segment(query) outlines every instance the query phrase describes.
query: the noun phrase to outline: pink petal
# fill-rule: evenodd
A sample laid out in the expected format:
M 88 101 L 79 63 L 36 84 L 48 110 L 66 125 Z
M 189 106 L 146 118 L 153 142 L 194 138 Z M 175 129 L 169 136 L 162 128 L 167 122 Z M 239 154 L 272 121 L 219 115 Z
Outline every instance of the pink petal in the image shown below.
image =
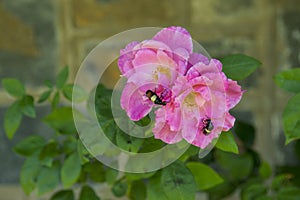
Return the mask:
M 181 27 L 170 26 L 172 27 L 165 28 L 163 29 L 159 32 L 152 38 L 155 40 L 160 41 L 166 44 L 174 51 L 177 49 L 182 48 L 186 50 L 189 54 L 192 53 L 193 47 L 191 37 L 187 30 Z
M 224 82 L 226 82 L 226 96 L 227 108 L 228 110 L 232 108 L 238 104 L 241 99 L 243 92 L 241 89 L 241 86 L 238 85 L 237 82 L 229 79 L 228 80 Z
M 139 42 L 134 41 L 134 42 L 129 43 L 125 48 L 125 49 L 120 50 L 120 56 L 118 60 L 118 65 L 120 70 L 122 74 L 125 74 L 127 71 L 132 69 L 133 67 L 133 66 L 131 62 L 133 60 L 135 51 L 133 49 Z
M 124 88 L 121 97 L 121 101 L 120 99 L 121 106 L 127 113 L 130 119 L 134 121 L 137 121 L 141 119 L 147 115 L 151 110 L 153 105 L 153 103 L 147 99 L 145 100 L 144 96 L 145 94 L 137 88 L 135 84 L 131 83 L 127 83 Z
M 223 127 L 223 131 L 229 131 L 234 125 L 235 119 L 232 115 L 231 116 L 229 112 L 226 112 L 225 117 L 225 121 Z
M 160 139 L 165 142 L 169 144 L 177 143 L 178 142 L 182 140 L 182 135 L 181 137 L 180 131 L 171 131 L 170 128 L 165 119 L 165 110 L 161 108 L 162 109 L 158 109 L 155 113 L 156 115 L 155 126 L 153 129 L 154 136 L 156 139 Z

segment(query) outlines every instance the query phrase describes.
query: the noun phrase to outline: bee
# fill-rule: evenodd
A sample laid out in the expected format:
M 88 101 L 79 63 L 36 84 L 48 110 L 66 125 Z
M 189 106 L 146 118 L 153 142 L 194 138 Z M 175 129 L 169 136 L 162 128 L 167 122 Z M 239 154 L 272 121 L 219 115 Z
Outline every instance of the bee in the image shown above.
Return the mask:
M 213 130 L 214 126 L 210 118 L 209 118 L 207 119 L 206 119 L 202 121 L 204 125 L 202 130 L 205 135 L 211 134 L 209 133 Z
M 165 106 L 167 102 L 162 100 L 160 96 L 159 98 L 158 95 L 154 92 L 150 90 L 147 90 L 146 92 L 146 96 L 150 99 L 148 100 L 151 100 L 154 104 L 161 105 Z

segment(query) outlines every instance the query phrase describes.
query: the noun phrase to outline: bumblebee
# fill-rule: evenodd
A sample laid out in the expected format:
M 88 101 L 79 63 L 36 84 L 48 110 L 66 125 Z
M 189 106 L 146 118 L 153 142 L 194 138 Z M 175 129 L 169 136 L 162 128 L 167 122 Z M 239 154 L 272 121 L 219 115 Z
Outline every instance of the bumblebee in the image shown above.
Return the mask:
M 146 95 L 149 99 L 150 100 L 155 104 L 160 105 L 161 105 L 165 106 L 167 102 L 166 101 L 162 101 L 161 97 L 157 97 L 159 96 L 154 92 L 150 90 L 148 90 L 146 91 Z
M 202 130 L 205 135 L 211 134 L 209 133 L 213 130 L 214 126 L 211 120 L 211 119 L 208 118 L 208 119 L 203 120 L 203 122 L 204 126 Z

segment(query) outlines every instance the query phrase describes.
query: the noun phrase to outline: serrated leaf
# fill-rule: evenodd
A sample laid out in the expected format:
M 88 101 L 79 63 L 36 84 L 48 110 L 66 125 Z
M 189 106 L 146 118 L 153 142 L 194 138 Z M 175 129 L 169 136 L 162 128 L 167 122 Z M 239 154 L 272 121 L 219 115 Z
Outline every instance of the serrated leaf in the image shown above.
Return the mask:
M 19 101 L 17 101 L 13 103 L 7 110 L 4 117 L 4 127 L 6 134 L 9 139 L 12 139 L 15 133 L 19 127 L 21 123 L 22 119 L 22 115 L 21 110 L 19 105 Z
M 146 187 L 144 182 L 140 180 L 132 182 L 129 193 L 129 198 L 132 200 L 145 200 L 146 198 Z
M 158 200 L 156 199 L 163 200 L 169 200 L 162 188 L 161 185 L 161 172 L 159 172 L 154 175 L 154 176 L 149 179 L 149 182 L 147 186 L 147 196 L 148 200 Z
M 290 98 L 284 110 L 283 115 L 283 126 L 286 139 L 285 145 L 286 143 L 286 145 L 290 143 L 290 142 L 300 138 L 300 93 Z
M 162 186 L 164 192 L 169 199 L 186 200 L 191 200 L 195 199 L 196 192 L 197 188 L 194 178 L 192 174 L 185 166 L 182 162 L 177 161 L 162 170 L 161 183 L 161 188 Z
M 100 199 L 95 192 L 93 188 L 87 185 L 86 185 L 84 186 L 83 186 L 80 193 L 79 200 L 100 200 Z
M 50 96 L 52 92 L 52 90 L 46 90 L 48 91 L 44 91 L 41 95 L 38 100 L 38 103 L 41 103 L 47 100 Z
M 30 95 L 27 95 L 23 96 L 23 97 L 20 102 L 20 109 L 21 109 L 23 114 L 29 117 L 34 118 L 36 117 L 36 114 L 34 104 L 34 98 Z
M 80 160 L 77 152 L 74 152 L 65 160 L 62 166 L 61 172 L 61 176 L 62 182 L 64 187 L 67 188 L 75 184 L 79 177 L 80 176 L 81 168 Z
M 78 103 L 84 101 L 86 98 L 87 100 L 88 95 L 85 91 L 84 89 L 77 85 L 71 84 L 66 84 L 62 89 L 62 91 L 64 95 L 68 100 Z
M 223 65 L 223 69 L 222 70 L 226 75 L 229 78 L 235 80 L 241 80 L 245 78 L 254 72 L 261 64 L 259 61 L 251 57 L 241 54 L 237 54 L 233 55 L 230 55 L 220 59 Z
M 192 173 L 198 186 L 198 189 L 201 190 L 206 190 L 218 185 L 224 181 L 219 175 L 219 174 L 214 171 L 213 169 L 206 165 L 202 163 L 196 162 L 190 162 L 186 164 L 189 169 Z
M 56 79 L 56 85 L 58 89 L 61 89 L 65 84 L 68 78 L 69 72 L 69 71 L 68 67 L 64 67 L 59 73 Z
M 14 147 L 14 151 L 19 154 L 25 156 L 29 156 L 41 149 L 44 146 L 46 142 L 44 138 L 40 136 L 34 135 L 30 136 L 29 136 L 21 141 Z
M 19 98 L 25 95 L 25 90 L 24 86 L 19 80 L 11 78 L 6 78 L 2 80 L 2 85 L 3 87 L 11 96 Z
M 280 72 L 274 76 L 275 83 L 281 88 L 284 90 L 291 92 L 298 93 L 300 92 L 300 68 L 294 68 L 296 69 L 292 69 Z
M 23 164 L 20 175 L 20 182 L 25 194 L 29 195 L 36 187 L 36 178 L 41 168 L 38 157 L 38 153 L 35 154 L 27 158 Z
M 55 91 L 55 93 L 52 100 L 51 105 L 53 110 L 58 107 L 56 106 L 59 104 L 60 98 L 60 94 L 58 90 L 56 93 Z
M 237 154 L 239 153 L 238 147 L 235 141 L 233 134 L 229 131 L 227 132 L 222 132 L 216 144 L 216 146 L 217 148 L 227 152 L 229 152 Z
M 75 198 L 74 199 L 74 194 L 72 190 L 61 190 L 57 192 L 51 197 L 51 199 L 49 200 L 74 200 Z
M 51 113 L 44 118 L 43 121 L 51 127 L 57 131 L 62 134 L 73 134 L 77 132 L 75 126 L 73 118 L 72 108 L 70 107 L 62 107 L 56 109 Z
M 40 172 L 37 178 L 37 184 L 38 194 L 41 195 L 47 192 L 51 191 L 56 188 L 56 187 L 59 183 L 60 164 L 59 162 L 55 162 L 52 167 L 45 167 L 41 168 Z

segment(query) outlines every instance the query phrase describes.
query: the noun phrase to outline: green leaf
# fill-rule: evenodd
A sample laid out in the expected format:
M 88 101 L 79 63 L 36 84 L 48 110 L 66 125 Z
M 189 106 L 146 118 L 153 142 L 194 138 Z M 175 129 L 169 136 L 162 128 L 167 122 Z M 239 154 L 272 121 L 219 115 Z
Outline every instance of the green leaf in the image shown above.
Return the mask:
M 73 152 L 64 162 L 61 170 L 61 174 L 62 182 L 64 187 L 67 188 L 75 184 L 79 177 L 80 176 L 81 168 L 80 160 L 77 152 Z
M 189 169 L 192 173 L 198 186 L 198 189 L 201 190 L 206 190 L 211 188 L 223 182 L 223 180 L 213 169 L 206 165 L 202 163 L 196 162 L 190 162 L 186 164 Z
M 288 185 L 290 181 L 290 180 L 292 177 L 292 175 L 288 174 L 280 174 L 278 175 L 272 180 L 271 187 L 273 190 L 279 190 L 283 187 Z
M 44 138 L 40 136 L 36 135 L 31 135 L 21 141 L 14 147 L 14 151 L 19 154 L 25 156 L 29 156 L 41 149 L 45 144 L 46 142 Z
M 145 179 L 150 177 L 154 175 L 156 172 L 154 171 L 155 172 L 140 173 L 125 173 L 127 180 L 133 181 L 141 179 Z
M 84 171 L 88 173 L 90 179 L 95 182 L 104 182 L 105 180 L 105 171 L 104 171 L 102 163 L 101 163 L 98 161 L 94 161 L 92 162 L 86 163 L 86 165 L 84 165 Z
M 41 103 L 47 100 L 50 96 L 52 92 L 52 90 L 46 90 L 48 91 L 44 91 L 41 95 L 38 100 L 38 103 Z
M 296 69 L 292 69 L 280 72 L 277 74 L 276 74 L 274 78 L 277 85 L 284 90 L 291 92 L 298 93 L 300 92 L 300 68 L 294 68 Z
M 77 132 L 75 126 L 73 119 L 72 108 L 70 107 L 63 107 L 55 109 L 52 113 L 51 113 L 43 119 L 44 122 L 57 131 L 62 134 L 73 134 Z
M 36 186 L 36 178 L 41 168 L 38 157 L 38 155 L 37 153 L 27 158 L 23 164 L 20 175 L 20 182 L 25 194 L 29 195 L 35 188 Z
M 82 142 L 79 138 L 77 141 L 77 148 L 78 154 L 80 158 L 80 161 L 82 165 L 88 162 L 89 162 L 89 160 L 88 156 L 90 155 L 86 148 L 85 147 L 82 143 Z
M 111 119 L 112 117 L 111 104 L 111 100 L 112 90 L 106 89 L 102 84 L 98 85 L 96 90 L 95 97 L 95 104 L 94 104 L 98 115 L 99 115 L 107 119 Z
M 127 151 L 137 153 L 139 149 L 143 143 L 143 139 L 141 138 L 137 138 L 129 135 L 125 133 L 118 128 L 117 131 L 116 139 L 116 143 L 118 146 L 119 147 Z
M 159 172 L 154 175 L 154 176 L 149 179 L 149 182 L 147 186 L 147 196 L 148 200 L 169 200 L 169 199 L 165 193 L 162 187 L 161 186 L 161 172 Z
M 69 70 L 68 67 L 64 67 L 59 73 L 56 79 L 56 85 L 58 89 L 60 89 L 65 85 L 69 74 Z
M 222 132 L 220 136 L 216 145 L 217 148 L 227 152 L 229 152 L 237 154 L 239 153 L 238 147 L 235 141 L 233 134 L 229 131 L 227 132 Z
M 300 138 L 300 93 L 290 98 L 284 110 L 283 115 L 283 126 L 286 139 L 285 145 L 286 143 L 286 145 L 290 143 L 290 142 Z
M 7 110 L 4 117 L 4 127 L 6 134 L 9 139 L 12 139 L 15 133 L 19 127 L 21 123 L 22 119 L 22 115 L 19 104 L 19 101 L 17 101 L 13 103 Z
M 223 71 L 226 75 L 229 78 L 235 80 L 240 80 L 244 79 L 255 71 L 261 64 L 259 61 L 251 57 L 241 54 L 236 54 L 234 55 L 230 55 L 225 57 L 221 59 L 221 61 L 223 65 Z
M 45 144 L 41 151 L 39 157 L 40 160 L 43 165 L 48 167 L 52 167 L 52 161 L 53 161 L 55 156 L 56 156 L 60 153 L 58 148 L 58 144 L 55 140 L 51 140 L 53 141 L 49 141 L 46 145 Z
M 63 152 L 68 155 L 69 154 L 74 153 L 72 152 L 76 151 L 77 145 L 77 139 L 72 135 L 69 136 L 64 140 L 62 148 Z
M 41 170 L 37 178 L 37 182 L 38 194 L 41 195 L 47 192 L 51 191 L 56 188 L 56 187 L 59 183 L 60 164 L 58 161 L 54 163 L 52 167 L 45 167 L 41 168 Z
M 51 199 L 49 200 L 74 200 L 75 198 L 74 199 L 74 194 L 72 190 L 61 190 L 57 192 L 51 197 Z
M 255 137 L 255 130 L 253 126 L 253 125 L 240 121 L 236 121 L 233 129 L 238 138 L 243 142 L 245 146 L 251 148 L 253 146 Z
M 145 200 L 146 198 L 146 187 L 144 182 L 140 180 L 132 182 L 131 187 L 129 192 L 129 196 L 130 200 Z
M 91 187 L 87 185 L 86 185 L 82 187 L 81 190 L 79 198 L 79 200 L 100 200 L 100 199 L 95 192 L 92 187 Z
M 125 195 L 127 191 L 128 186 L 127 185 L 125 182 L 115 182 L 117 183 L 113 183 L 115 184 L 113 185 L 111 190 L 113 194 L 117 197 L 121 197 Z
M 22 111 L 23 114 L 29 117 L 34 118 L 36 117 L 36 114 L 34 104 L 34 99 L 33 97 L 29 95 L 25 95 L 25 97 L 24 95 L 20 102 L 20 107 Z
M 48 87 L 50 89 L 54 88 L 53 87 L 53 83 L 49 80 L 45 80 L 44 83 L 44 85 Z
M 56 108 L 59 103 L 60 99 L 60 94 L 58 90 L 56 93 L 55 91 L 55 93 L 52 100 L 51 105 L 53 110 Z
M 25 90 L 24 86 L 19 80 L 11 78 L 7 78 L 2 80 L 2 85 L 5 90 L 12 96 L 19 98 L 23 96 L 24 94 L 25 96 Z
M 245 200 L 249 200 L 258 199 L 258 198 L 267 194 L 267 188 L 262 184 L 253 184 L 251 185 L 246 188 L 242 190 L 241 195 L 242 199 Z
M 112 185 L 114 183 L 115 183 L 116 180 L 119 173 L 117 170 L 110 168 L 109 167 L 106 171 L 105 175 L 105 179 L 107 183 L 107 184 Z
M 277 199 L 280 200 L 298 200 L 300 196 L 300 189 L 294 186 L 290 186 L 286 187 L 282 187 L 278 193 L 277 195 Z
M 83 101 L 87 99 L 88 95 L 85 91 L 84 89 L 77 85 L 71 84 L 66 84 L 62 89 L 62 91 L 64 95 L 68 100 L 78 103 Z
M 233 181 L 240 180 L 246 178 L 251 172 L 253 168 L 254 164 L 253 157 L 249 154 L 237 155 L 218 150 L 216 150 L 215 153 L 215 158 L 217 162 L 224 172 L 223 173 L 224 175 L 228 177 L 228 179 Z
M 272 174 L 272 170 L 270 165 L 266 162 L 262 162 L 259 168 L 259 173 L 261 177 L 265 179 L 269 178 Z
M 197 186 L 195 182 L 194 178 L 192 174 L 185 166 L 182 162 L 177 161 L 162 170 L 161 183 L 161 188 L 162 186 L 164 192 L 169 199 L 186 200 L 195 199 L 195 195 L 197 190 Z

